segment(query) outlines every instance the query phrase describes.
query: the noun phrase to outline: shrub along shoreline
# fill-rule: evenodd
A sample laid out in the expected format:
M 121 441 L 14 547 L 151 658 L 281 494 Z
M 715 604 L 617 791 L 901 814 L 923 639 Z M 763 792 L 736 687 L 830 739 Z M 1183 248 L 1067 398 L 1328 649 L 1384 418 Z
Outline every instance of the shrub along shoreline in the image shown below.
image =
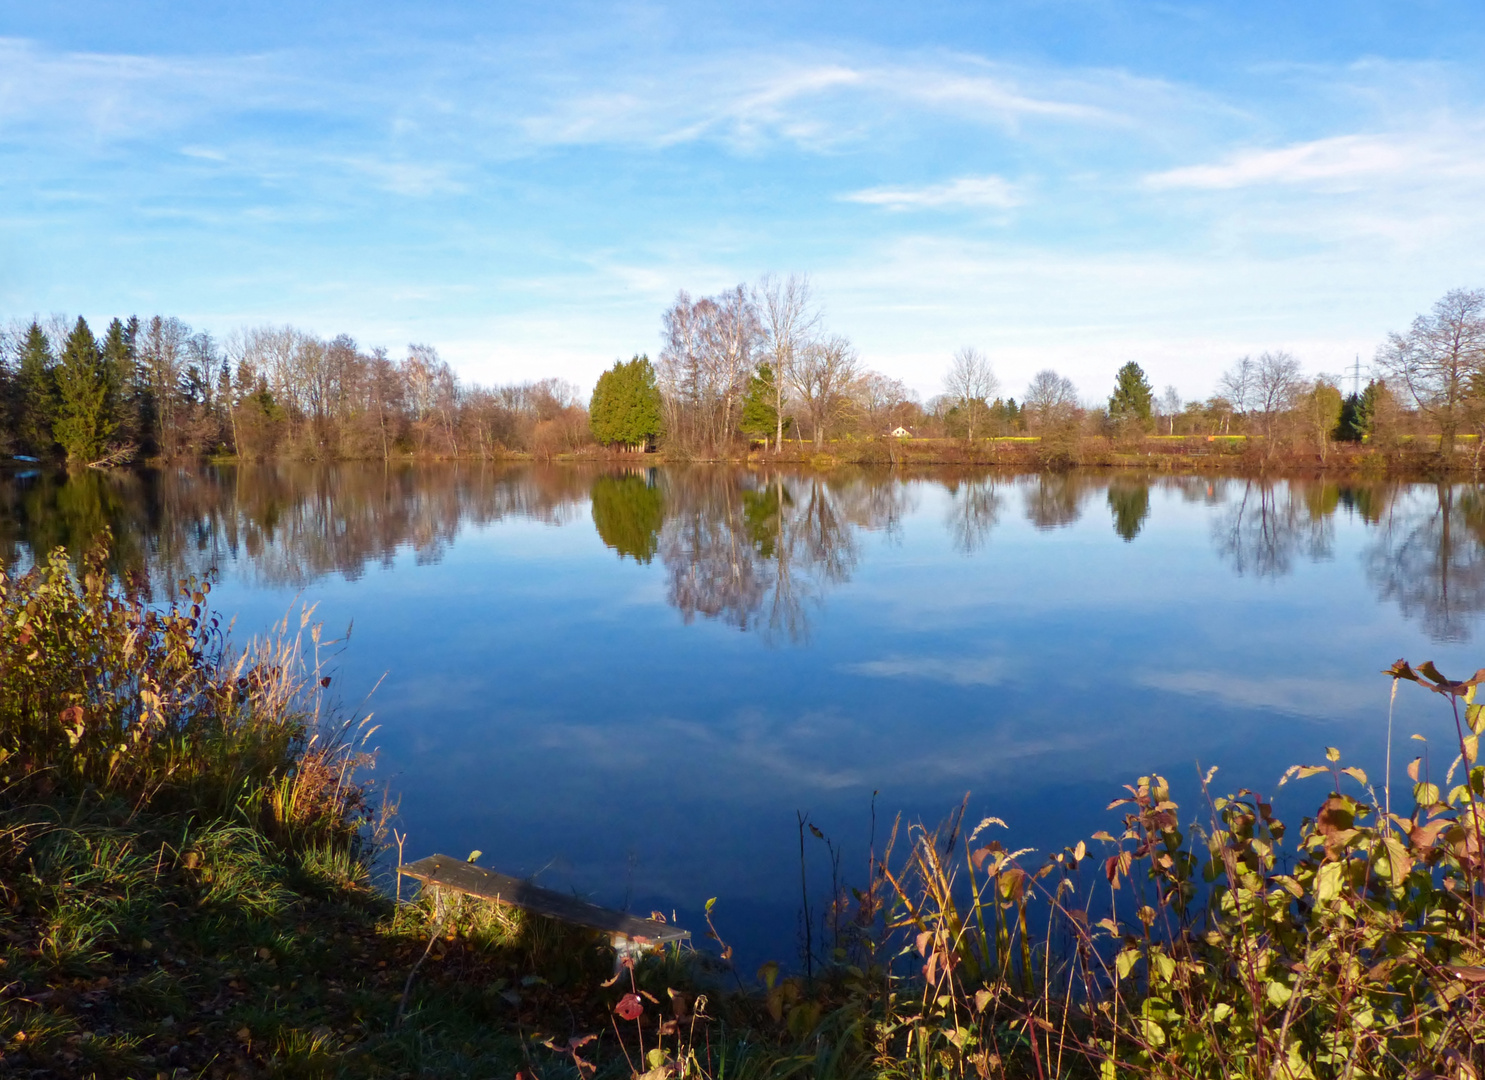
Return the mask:
M 1458 720 L 1454 765 L 1417 761 L 1379 784 L 1329 750 L 1323 763 L 1292 768 L 1283 781 L 1326 783 L 1317 813 L 1289 831 L 1262 794 L 1207 795 L 1200 825 L 1184 823 L 1164 778 L 1141 777 L 1115 805 L 1122 823 L 1039 861 L 997 838 L 999 821 L 894 828 L 885 852 L 871 854 L 864 885 L 819 903 L 819 939 L 793 976 L 767 964 L 755 980 L 699 953 L 669 953 L 609 978 L 612 955 L 588 933 L 470 903 L 395 902 L 373 884 L 387 811 L 366 779 L 365 721 L 336 720 L 311 614 L 240 651 L 226 640 L 202 582 L 182 581 L 172 602 L 150 608 L 106 573 L 100 548 L 73 567 L 59 550 L 21 578 L 0 578 L 0 1071 L 21 1076 L 459 1076 L 708 1078 L 868 1077 L 1478 1077 L 1485 1068 L 1485 770 L 1477 760 L 1485 713 L 1473 700 L 1481 678 L 1453 682 L 1429 665 L 1394 664 L 1389 676 L 1433 691 Z
M 445 455 L 393 455 L 388 461 L 467 461 L 653 464 L 732 464 L 748 466 L 796 465 L 827 469 L 840 466 L 922 467 L 967 466 L 1037 471 L 1083 468 L 1134 468 L 1171 472 L 1282 476 L 1330 476 L 1400 479 L 1477 476 L 1485 465 L 1478 440 L 1462 436 L 1452 453 L 1442 456 L 1434 440 L 1406 437 L 1388 445 L 1330 443 L 1323 454 L 1311 448 L 1280 447 L 1269 451 L 1260 437 L 1238 436 L 1150 436 L 1132 439 L 1081 436 L 1071 440 L 1028 436 L 965 439 L 888 437 L 832 440 L 817 447 L 813 442 L 785 440 L 782 449 L 738 446 L 727 453 L 701 453 L 670 445 L 651 450 L 589 445 L 579 450 L 545 453 L 497 450 L 485 454 Z M 243 458 L 218 455 L 208 460 L 218 464 L 243 463 Z M 336 460 L 383 460 L 379 457 Z M 146 463 L 165 464 L 160 458 Z

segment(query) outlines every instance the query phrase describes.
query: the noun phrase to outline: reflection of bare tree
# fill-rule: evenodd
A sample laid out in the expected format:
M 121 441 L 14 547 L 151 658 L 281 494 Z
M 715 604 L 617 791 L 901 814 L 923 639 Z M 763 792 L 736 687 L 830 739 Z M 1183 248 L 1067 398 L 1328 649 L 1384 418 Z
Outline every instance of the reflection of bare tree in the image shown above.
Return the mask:
M 1093 488 L 1093 482 L 1081 474 L 1062 472 L 1040 474 L 1031 480 L 1024 492 L 1026 518 L 1039 530 L 1048 530 L 1067 526 L 1075 522 L 1081 517 L 1084 501 Z
M 1338 502 L 1338 489 L 1333 485 L 1311 485 L 1296 481 L 1281 485 L 1261 480 L 1250 480 L 1234 495 L 1225 512 L 1213 519 L 1212 530 L 1215 549 L 1239 575 L 1252 574 L 1260 577 L 1281 576 L 1290 572 L 1296 556 L 1318 560 L 1330 558 L 1334 536 L 1333 514 Z
M 668 574 L 668 600 L 689 624 L 697 614 L 720 619 L 743 630 L 754 628 L 758 611 L 770 585 L 771 570 L 765 560 L 760 559 L 748 535 L 742 487 L 731 470 L 688 470 L 667 478 L 666 493 L 667 519 L 660 535 L 659 552 Z
M 823 600 L 825 587 L 847 581 L 859 556 L 853 530 L 860 527 L 889 527 L 901 513 L 902 499 L 873 493 L 854 481 L 835 487 L 820 476 L 745 476 L 729 470 L 686 470 L 667 475 L 667 519 L 661 535 L 660 551 L 669 579 L 668 598 L 688 621 L 698 614 L 723 620 L 742 629 L 756 629 L 798 640 L 808 635 L 808 607 Z
M 267 466 L 39 476 L 27 481 L 0 484 L 0 558 L 9 566 L 61 544 L 76 554 L 108 529 L 113 537 L 114 566 L 146 583 L 168 581 L 234 563 L 264 585 L 299 587 L 332 572 L 355 580 L 370 563 L 388 564 L 399 551 L 411 549 L 419 563 L 438 561 L 463 524 L 483 524 L 514 515 L 555 523 L 569 521 L 582 509 L 589 479 L 567 469 L 498 469 L 485 466 L 427 466 L 395 468 L 357 464 L 334 466 Z
M 952 499 L 946 515 L 946 523 L 954 549 L 965 554 L 971 554 L 984 546 L 992 529 L 998 524 L 1002 501 L 995 478 L 987 475 L 969 479 L 949 478 L 944 481 Z
M 1376 533 L 1364 557 L 1368 577 L 1382 598 L 1396 602 L 1405 618 L 1417 618 L 1433 641 L 1467 641 L 1471 637 L 1470 619 L 1485 610 L 1485 488 L 1441 484 L 1426 490 L 1423 499 L 1392 499 L 1386 513 L 1380 516 Z

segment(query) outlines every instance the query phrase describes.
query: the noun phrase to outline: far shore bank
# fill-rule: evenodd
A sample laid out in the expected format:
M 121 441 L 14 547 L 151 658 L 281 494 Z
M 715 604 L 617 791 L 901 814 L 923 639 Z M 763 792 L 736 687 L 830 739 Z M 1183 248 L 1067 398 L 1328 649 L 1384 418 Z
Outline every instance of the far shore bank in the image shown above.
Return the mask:
M 1452 453 L 1442 453 L 1434 439 L 1408 437 L 1386 445 L 1334 442 L 1324 446 L 1268 446 L 1260 436 L 1175 436 L 1122 439 L 1094 437 L 1066 440 L 1034 436 L 999 437 L 979 439 L 894 438 L 834 440 L 819 446 L 807 441 L 785 441 L 782 450 L 740 444 L 729 451 L 692 451 L 670 445 L 642 451 L 585 446 L 546 455 L 496 448 L 484 453 L 455 455 L 408 452 L 372 457 L 307 457 L 295 455 L 257 458 L 228 455 L 182 458 L 145 457 L 125 465 L 159 468 L 197 463 L 219 465 L 378 463 L 399 465 L 482 462 L 592 465 L 623 468 L 698 465 L 730 465 L 754 468 L 785 467 L 827 470 L 842 467 L 924 468 L 963 467 L 1029 472 L 1060 471 L 1076 468 L 1134 470 L 1172 473 L 1304 478 L 1323 476 L 1340 479 L 1467 480 L 1478 477 L 1485 462 L 1477 436 L 1459 436 Z M 0 475 L 65 467 L 61 461 L 0 458 Z

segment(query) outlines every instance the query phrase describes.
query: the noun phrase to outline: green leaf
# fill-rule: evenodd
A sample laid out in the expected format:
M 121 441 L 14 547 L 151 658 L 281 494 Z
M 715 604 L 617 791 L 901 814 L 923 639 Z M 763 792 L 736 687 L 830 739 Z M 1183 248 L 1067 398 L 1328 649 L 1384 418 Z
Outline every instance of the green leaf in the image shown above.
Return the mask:
M 471 863 L 475 863 L 483 854 L 481 850 L 476 849 L 470 853 L 465 861 Z
M 1158 951 L 1152 952 L 1151 961 L 1161 979 L 1168 982 L 1174 977 L 1176 967 L 1174 958 Z
M 1344 862 L 1331 862 L 1323 865 L 1316 871 L 1314 886 L 1317 903 L 1326 904 L 1333 902 L 1340 894 L 1343 885 L 1346 866 Z
M 1119 978 L 1127 978 L 1140 959 L 1140 955 L 1137 949 L 1130 947 L 1122 951 L 1116 958 L 1116 972 Z
M 1335 747 L 1326 747 L 1326 756 L 1327 760 L 1333 763 L 1339 761 L 1340 757 L 1340 751 Z
M 717 901 L 716 896 L 708 900 L 705 905 L 705 913 L 709 915 Z
M 1214 1022 L 1220 1023 L 1232 1015 L 1234 1011 L 1232 1006 L 1225 1002 L 1220 1002 L 1214 1008 L 1212 1012 L 1212 1018 Z
M 1265 995 L 1270 1004 L 1278 1008 L 1283 1008 L 1293 995 L 1293 989 L 1280 981 L 1272 981 L 1266 984 Z
M 1485 734 L 1485 704 L 1472 704 L 1467 706 L 1466 713 L 1468 724 L 1472 732 L 1476 735 Z

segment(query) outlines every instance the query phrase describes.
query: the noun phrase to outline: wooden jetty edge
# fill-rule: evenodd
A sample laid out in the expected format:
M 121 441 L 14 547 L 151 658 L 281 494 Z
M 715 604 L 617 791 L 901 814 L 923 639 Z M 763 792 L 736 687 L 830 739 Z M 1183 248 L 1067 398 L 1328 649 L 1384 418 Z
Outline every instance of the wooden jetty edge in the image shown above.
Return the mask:
M 537 886 L 529 882 L 478 867 L 471 863 L 436 854 L 398 867 L 399 873 L 424 884 L 519 908 L 567 923 L 608 934 L 620 958 L 651 948 L 690 939 L 690 933 L 674 925 L 637 917 L 593 904 L 570 895 Z

